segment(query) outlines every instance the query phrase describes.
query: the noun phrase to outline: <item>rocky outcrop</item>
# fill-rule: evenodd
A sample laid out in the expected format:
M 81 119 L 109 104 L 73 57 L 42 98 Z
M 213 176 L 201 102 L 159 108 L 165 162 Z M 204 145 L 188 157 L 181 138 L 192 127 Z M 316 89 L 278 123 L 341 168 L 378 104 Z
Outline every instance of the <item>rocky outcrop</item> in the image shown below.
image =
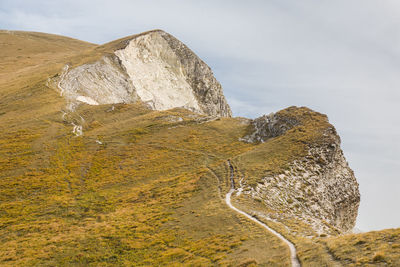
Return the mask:
M 64 69 L 58 82 L 58 89 L 60 90 L 60 94 L 66 98 L 71 108 L 79 102 L 83 102 L 92 105 L 106 104 L 123 103 L 131 103 L 137 101 L 138 97 L 129 76 L 124 72 L 117 57 L 115 56 L 105 56 L 100 60 L 90 64 L 85 64 L 69 70 L 68 64 Z
M 180 107 L 188 109 L 198 113 L 214 116 L 231 117 L 231 111 L 222 92 L 222 87 L 213 75 L 212 70 L 186 46 L 174 37 L 160 30 L 156 30 L 135 36 L 123 42 L 123 47 L 93 63 L 82 65 L 64 72 L 59 78 L 58 87 L 62 94 L 71 102 L 84 102 L 91 105 L 101 104 L 128 103 L 139 101 L 146 103 L 154 110 L 165 110 Z
M 288 130 L 299 124 L 299 121 L 294 118 L 290 117 L 282 116 L 279 114 L 270 113 L 272 114 L 262 116 L 253 120 L 251 123 L 254 129 L 252 133 L 240 139 L 243 141 L 251 143 L 258 142 L 265 142 L 267 139 L 279 136 L 283 134 Z
M 185 70 L 185 76 L 186 80 L 193 90 L 197 100 L 201 108 L 206 114 L 226 117 L 230 117 L 232 114 L 229 106 L 223 94 L 223 91 L 221 86 L 214 76 L 210 67 L 206 64 L 192 51 L 184 44 L 171 35 L 164 32 L 158 33 L 165 39 L 173 51 L 177 56 L 183 69 Z
M 252 196 L 261 198 L 270 205 L 284 210 L 286 215 L 290 214 L 310 224 L 318 233 L 330 232 L 329 226 L 333 226 L 341 232 L 347 232 L 353 229 L 356 221 L 360 197 L 356 180 L 353 173 L 345 159 L 341 150 L 335 143 L 330 147 L 317 147 L 311 148 L 307 157 L 302 160 L 297 160 L 290 164 L 289 170 L 281 174 L 264 177 L 261 182 L 256 187 L 251 189 Z
M 279 211 L 281 217 L 294 217 L 308 223 L 318 233 L 332 233 L 332 228 L 341 233 L 350 232 L 353 228 L 356 221 L 360 199 L 358 184 L 355 177 L 346 160 L 340 147 L 340 138 L 337 134 L 335 128 L 326 121 L 326 126 L 321 133 L 316 132 L 312 134 L 320 135 L 320 139 L 306 144 L 307 151 L 305 155 L 292 161 L 280 172 L 265 176 L 254 186 L 243 186 L 243 193 L 254 199 L 261 199 L 268 207 Z M 254 133 L 245 137 L 245 141 L 266 142 L 271 138 L 287 134 L 297 133 L 305 130 L 295 127 L 312 127 L 313 120 L 305 123 L 297 116 L 283 116 L 279 113 L 275 115 L 264 116 L 253 121 Z M 286 114 L 298 111 L 294 108 L 289 108 Z

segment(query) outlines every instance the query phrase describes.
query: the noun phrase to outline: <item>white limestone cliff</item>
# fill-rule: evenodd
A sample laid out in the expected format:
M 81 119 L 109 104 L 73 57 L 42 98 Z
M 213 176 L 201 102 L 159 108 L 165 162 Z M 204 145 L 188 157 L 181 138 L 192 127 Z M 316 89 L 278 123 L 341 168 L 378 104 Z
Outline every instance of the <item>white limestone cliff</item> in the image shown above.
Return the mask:
M 156 30 L 132 37 L 123 48 L 116 50 L 112 55 L 105 55 L 99 60 L 93 63 L 86 64 L 70 69 L 66 68 L 59 78 L 58 85 L 60 92 L 73 106 L 83 102 L 90 105 L 124 103 L 130 103 L 141 101 L 148 104 L 150 108 L 157 110 L 165 110 L 179 107 L 188 109 L 198 113 L 214 116 L 231 117 L 231 110 L 224 97 L 221 86 L 214 76 L 210 68 L 182 43 L 172 36 L 160 30 Z

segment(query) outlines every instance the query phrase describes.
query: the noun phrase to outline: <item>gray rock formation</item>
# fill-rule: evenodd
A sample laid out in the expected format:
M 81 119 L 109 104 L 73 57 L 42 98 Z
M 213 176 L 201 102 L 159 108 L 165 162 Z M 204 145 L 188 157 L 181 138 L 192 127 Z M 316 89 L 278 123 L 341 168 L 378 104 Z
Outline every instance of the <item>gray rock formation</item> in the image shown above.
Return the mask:
M 125 73 L 120 65 L 117 57 L 107 56 L 96 62 L 79 66 L 69 70 L 68 66 L 65 67 L 58 83 L 58 87 L 62 96 L 66 97 L 68 101 L 72 102 L 80 101 L 92 105 L 122 103 L 131 103 L 137 101 L 138 99 L 135 89 L 128 75 Z
M 161 36 L 166 40 L 174 52 L 178 57 L 183 67 L 186 71 L 186 79 L 194 91 L 199 104 L 204 113 L 211 115 L 220 115 L 224 117 L 230 117 L 232 114 L 229 106 L 223 94 L 223 91 L 221 86 L 214 76 L 210 67 L 206 64 L 198 57 L 184 44 L 171 35 L 161 31 Z
M 93 63 L 82 65 L 72 69 L 66 68 L 63 74 L 59 76 L 58 87 L 61 93 L 69 102 L 77 104 L 84 102 L 91 105 L 121 103 L 132 103 L 140 100 L 148 104 L 154 110 L 165 110 L 180 107 L 188 109 L 198 113 L 214 116 L 231 117 L 231 111 L 222 92 L 222 87 L 213 75 L 212 70 L 186 46 L 174 37 L 160 30 L 156 30 L 137 35 L 123 42 L 123 47 L 110 55 L 106 55 L 100 60 Z
M 255 186 L 244 186 L 243 192 L 255 199 L 261 199 L 266 205 L 280 211 L 283 216 L 297 218 L 309 224 L 317 233 L 332 233 L 332 229 L 336 229 L 341 233 L 346 233 L 353 229 L 356 221 L 360 199 L 359 187 L 355 177 L 346 160 L 340 147 L 340 139 L 333 126 L 327 123 L 328 127 L 323 130 L 323 141 L 308 144 L 308 154 L 304 157 L 299 158 L 290 163 L 287 168 L 280 173 L 266 176 Z M 302 122 L 293 118 L 273 114 L 268 116 L 263 116 L 253 121 L 254 133 L 247 136 L 243 139 L 248 142 L 263 142 L 283 134 Z
M 277 114 L 271 113 L 272 114 L 262 116 L 253 120 L 251 123 L 255 130 L 250 134 L 240 139 L 246 142 L 252 143 L 257 142 L 264 142 L 270 138 L 276 137 L 282 135 L 288 130 L 299 124 L 298 120 Z

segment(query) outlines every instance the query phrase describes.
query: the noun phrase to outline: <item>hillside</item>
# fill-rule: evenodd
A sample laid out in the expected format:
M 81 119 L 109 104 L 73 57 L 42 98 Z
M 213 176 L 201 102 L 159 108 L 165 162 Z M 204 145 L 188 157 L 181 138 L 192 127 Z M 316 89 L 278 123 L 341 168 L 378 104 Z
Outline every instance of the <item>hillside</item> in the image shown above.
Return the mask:
M 395 266 L 400 264 L 400 242 L 398 229 L 358 234 L 350 234 L 355 222 L 359 202 L 358 185 L 340 149 L 340 138 L 326 116 L 304 107 L 291 107 L 259 119 L 232 118 L 229 106 L 222 93 L 222 88 L 207 65 L 188 48 L 168 34 L 158 30 L 128 37 L 100 46 L 65 37 L 39 33 L 0 31 L 0 234 L 0 266 L 182 266 L 252 266 L 291 266 L 289 247 L 273 234 L 247 218 L 233 211 L 226 205 L 225 198 L 233 182 L 232 204 L 283 235 L 295 245 L 301 266 Z M 160 95 L 171 97 L 168 103 Z M 169 86 L 175 90 L 162 91 Z

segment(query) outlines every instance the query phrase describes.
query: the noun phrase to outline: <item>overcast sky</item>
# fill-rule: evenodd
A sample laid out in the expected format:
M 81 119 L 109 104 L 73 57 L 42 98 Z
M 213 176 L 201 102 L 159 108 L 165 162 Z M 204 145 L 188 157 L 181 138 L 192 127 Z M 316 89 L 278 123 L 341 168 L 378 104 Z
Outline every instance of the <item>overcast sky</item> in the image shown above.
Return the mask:
M 293 105 L 309 107 L 317 111 L 327 114 L 342 138 L 342 148 L 360 184 L 361 202 L 357 225 L 362 230 L 367 230 L 400 227 L 400 181 L 399 177 L 400 165 L 400 72 L 400 0 L 312 0 L 216 1 L 165 0 L 159 1 L 109 0 L 34 0 L 0 0 L 0 29 L 38 31 L 64 35 L 100 44 L 122 37 L 156 28 L 162 29 L 172 34 L 192 48 L 213 70 L 223 89 L 235 116 L 255 117 Z

